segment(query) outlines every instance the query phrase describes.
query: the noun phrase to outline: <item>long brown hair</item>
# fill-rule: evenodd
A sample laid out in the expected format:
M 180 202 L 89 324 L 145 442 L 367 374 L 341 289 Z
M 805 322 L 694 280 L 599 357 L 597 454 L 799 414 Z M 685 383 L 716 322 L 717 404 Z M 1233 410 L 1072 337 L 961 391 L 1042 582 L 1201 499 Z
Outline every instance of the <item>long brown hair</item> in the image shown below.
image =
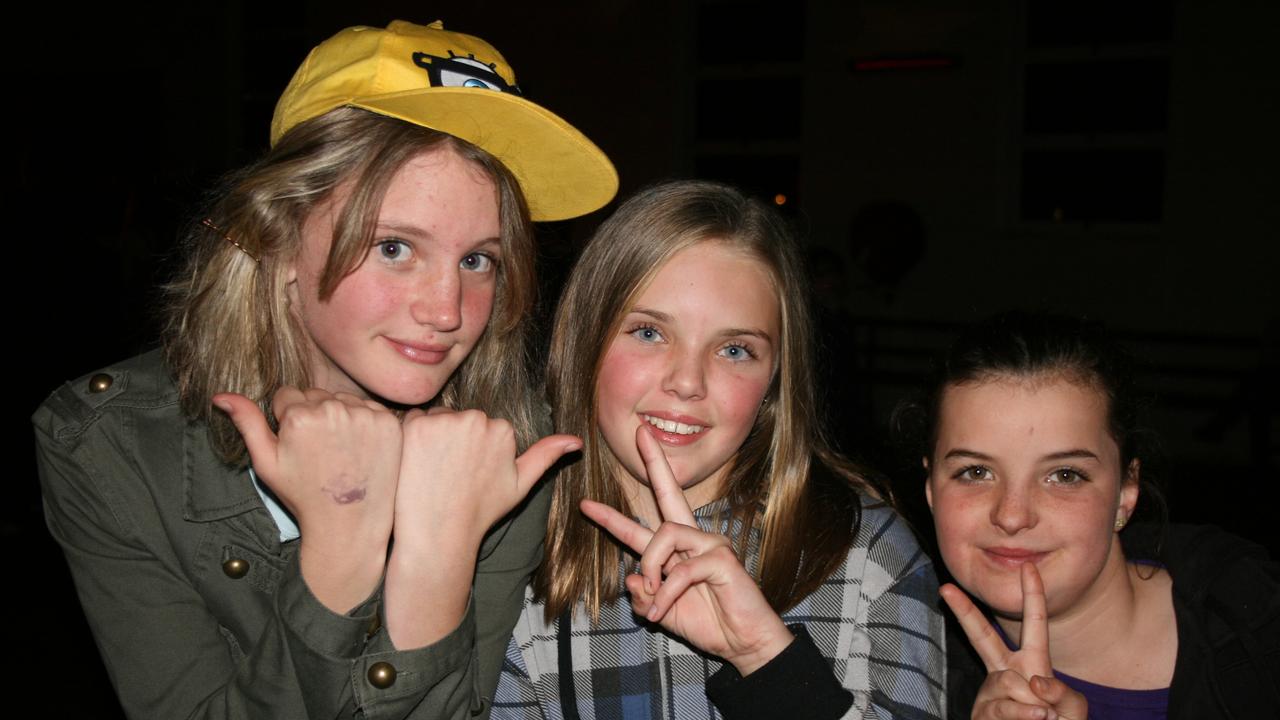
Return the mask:
M 180 274 L 166 287 L 168 303 L 164 335 L 166 359 L 176 379 L 186 415 L 207 423 L 215 447 L 227 462 L 244 462 L 246 454 L 241 438 L 224 414 L 212 410 L 209 399 L 218 392 L 235 391 L 259 402 L 266 412 L 271 396 L 282 385 L 310 385 L 307 333 L 289 307 L 286 291 L 286 269 L 299 248 L 303 221 L 342 184 L 350 181 L 354 189 L 335 226 L 333 242 L 321 279 L 320 296 L 325 299 L 367 256 L 384 195 L 395 173 L 412 157 L 434 148 L 449 148 L 484 171 L 494 181 L 499 206 L 501 251 L 493 311 L 483 336 L 434 401 L 451 408 L 478 408 L 512 422 L 522 448 L 535 439 L 524 320 L 535 302 L 534 264 L 529 214 L 517 181 L 501 163 L 484 151 L 450 135 L 358 109 L 339 108 L 292 128 L 261 160 L 233 175 L 186 237 L 186 263 Z
M 532 580 L 536 598 L 545 602 L 548 621 L 582 601 L 594 621 L 602 604 L 616 599 L 621 591 L 618 570 L 624 551 L 608 534 L 585 519 L 578 510 L 580 499 L 591 498 L 630 514 L 630 506 L 613 475 L 616 464 L 598 428 L 595 396 L 602 360 L 628 309 L 665 263 L 678 252 L 700 242 L 715 241 L 749 253 L 766 268 L 776 289 L 781 319 L 778 368 L 752 429 L 734 459 L 722 492 L 728 503 L 729 526 L 743 529 L 733 539 L 737 552 L 744 555 L 750 528 L 762 530 L 757 577 L 767 599 L 781 612 L 815 590 L 845 559 L 860 513 L 856 490 L 876 494 L 860 471 L 828 449 L 818 426 L 812 363 L 812 329 L 799 250 L 788 225 L 775 211 L 728 186 L 702 181 L 681 181 L 654 186 L 627 200 L 598 230 L 572 272 L 556 312 L 549 359 L 547 388 L 558 431 L 576 434 L 584 440 L 583 460 L 563 468 L 557 476 L 549 520 L 546 558 Z

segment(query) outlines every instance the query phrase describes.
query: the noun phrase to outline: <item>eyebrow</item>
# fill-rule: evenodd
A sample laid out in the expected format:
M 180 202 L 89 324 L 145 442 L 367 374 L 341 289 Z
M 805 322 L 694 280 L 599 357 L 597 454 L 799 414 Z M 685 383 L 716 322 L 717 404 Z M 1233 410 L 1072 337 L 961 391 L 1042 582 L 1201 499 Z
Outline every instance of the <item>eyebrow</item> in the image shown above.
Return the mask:
M 772 344 L 774 339 L 762 329 L 744 328 L 726 328 L 717 334 L 722 337 L 732 337 L 745 335 L 759 338 Z M 661 322 L 673 322 L 673 317 L 669 314 L 655 309 L 643 307 L 634 307 L 630 312 L 649 316 Z
M 413 225 L 400 224 L 391 222 L 380 222 L 377 223 L 377 231 L 382 232 L 388 232 L 415 237 L 430 237 L 431 234 L 423 229 Z
M 1091 451 L 1081 448 L 1073 449 L 1056 452 L 1045 456 L 1044 459 L 1049 460 L 1076 459 L 1086 459 L 1099 460 L 1098 456 Z
M 432 239 L 434 236 L 428 231 L 417 226 L 392 222 L 380 222 L 376 225 L 376 234 L 387 232 L 412 238 Z M 482 247 L 491 244 L 501 245 L 501 239 L 498 235 L 479 240 L 471 245 L 473 249 Z
M 990 461 L 994 459 L 993 457 L 976 451 L 960 448 L 950 450 L 942 459 L 961 458 L 967 458 L 985 461 Z
M 1086 449 L 1078 448 L 1051 453 L 1042 457 L 1041 460 L 1087 459 L 1099 460 L 1098 456 L 1093 452 Z M 960 448 L 950 450 L 942 459 L 961 458 L 969 458 L 988 462 L 995 459 L 991 456 L 977 451 Z

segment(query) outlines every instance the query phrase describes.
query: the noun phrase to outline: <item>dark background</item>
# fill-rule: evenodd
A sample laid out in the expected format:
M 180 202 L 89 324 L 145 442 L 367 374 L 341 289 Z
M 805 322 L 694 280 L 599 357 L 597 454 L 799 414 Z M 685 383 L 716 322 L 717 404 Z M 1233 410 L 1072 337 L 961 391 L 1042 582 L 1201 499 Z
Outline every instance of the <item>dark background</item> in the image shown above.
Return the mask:
M 89 11 L 50 5 L 46 16 L 15 19 L 9 33 L 19 81 L 7 113 L 18 125 L 10 140 L 12 268 L 26 277 L 9 290 L 20 341 L 32 344 L 10 423 L 19 451 L 15 487 L 0 528 L 14 558 L 10 586 L 36 589 L 8 613 L 36 652 L 25 656 L 42 709 L 55 716 L 116 717 L 118 712 L 57 549 L 45 534 L 26 417 L 55 385 L 154 344 L 156 285 L 171 268 L 175 237 L 213 181 L 263 152 L 274 100 L 308 49 L 343 26 L 409 19 L 482 35 L 505 53 L 527 95 L 577 125 L 614 159 L 624 195 L 660 179 L 697 176 L 731 181 L 780 204 L 812 248 L 816 287 L 826 320 L 829 409 L 840 444 L 894 474 L 899 494 L 918 512 L 920 477 L 902 468 L 886 440 L 887 413 L 922 381 L 931 354 L 945 345 L 958 325 L 1007 308 L 1052 309 L 1102 320 L 1133 348 L 1143 363 L 1141 382 L 1157 401 L 1149 421 L 1165 440 L 1164 478 L 1176 521 L 1216 523 L 1280 550 L 1271 498 L 1278 479 L 1277 338 L 1280 333 L 1277 173 L 1280 97 L 1274 33 L 1280 22 L 1276 3 L 1257 1 L 878 0 L 780 3 L 654 0 L 522 3 L 475 0 L 466 4 L 367 2 L 172 4 L 161 13 L 127 6 Z M 550 289 L 609 208 L 589 217 L 543 227 L 543 271 Z

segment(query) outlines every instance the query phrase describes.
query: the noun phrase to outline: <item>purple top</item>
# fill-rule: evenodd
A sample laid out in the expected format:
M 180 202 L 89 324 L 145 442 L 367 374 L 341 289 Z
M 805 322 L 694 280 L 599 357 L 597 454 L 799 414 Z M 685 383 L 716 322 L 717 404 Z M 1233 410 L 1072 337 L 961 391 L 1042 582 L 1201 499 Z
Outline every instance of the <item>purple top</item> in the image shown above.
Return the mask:
M 1110 687 L 1082 680 L 1055 670 L 1054 676 L 1085 697 L 1088 703 L 1088 720 L 1166 720 L 1170 688 L 1136 690 Z M 1019 647 L 1006 635 L 998 623 L 993 622 L 992 626 L 1012 651 Z
M 1089 704 L 1088 717 L 1092 720 L 1166 720 L 1169 696 L 1169 688 L 1142 690 L 1123 689 L 1100 685 L 1086 681 L 1055 671 L 1055 676 L 1073 689 L 1085 696 Z

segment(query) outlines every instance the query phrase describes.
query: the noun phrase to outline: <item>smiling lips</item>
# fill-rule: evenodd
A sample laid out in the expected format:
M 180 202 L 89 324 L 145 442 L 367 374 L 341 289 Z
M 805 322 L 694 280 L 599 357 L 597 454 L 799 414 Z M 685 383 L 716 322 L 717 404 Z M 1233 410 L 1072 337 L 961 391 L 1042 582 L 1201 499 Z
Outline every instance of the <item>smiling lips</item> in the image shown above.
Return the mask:
M 660 416 L 655 414 L 641 413 L 640 417 L 653 434 L 660 442 L 670 445 L 684 445 L 698 441 L 709 427 L 699 419 L 687 416 L 664 413 Z
M 998 566 L 1010 569 L 1017 569 L 1027 562 L 1037 563 L 1048 555 L 1049 553 L 1018 548 L 1001 547 L 1000 546 L 983 548 L 983 553 L 988 560 Z
M 451 345 L 421 343 L 411 342 L 389 338 L 385 338 L 399 354 L 413 362 L 428 365 L 435 365 L 444 361 L 451 349 Z

